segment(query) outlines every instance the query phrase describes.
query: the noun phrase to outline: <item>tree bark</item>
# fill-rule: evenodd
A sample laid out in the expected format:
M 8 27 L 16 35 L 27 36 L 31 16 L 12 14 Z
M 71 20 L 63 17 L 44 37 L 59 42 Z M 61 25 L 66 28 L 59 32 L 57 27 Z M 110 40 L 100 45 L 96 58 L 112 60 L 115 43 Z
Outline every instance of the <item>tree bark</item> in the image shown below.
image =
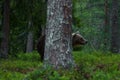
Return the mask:
M 47 21 L 46 32 L 45 36 L 46 34 L 45 40 L 46 38 L 45 43 L 45 54 L 44 58 L 45 64 L 46 66 L 47 64 L 53 66 L 54 68 L 58 68 L 62 67 L 65 68 L 69 68 L 74 65 L 74 62 L 71 54 L 72 52 L 72 38 L 71 34 L 72 34 L 71 30 L 72 24 L 72 0 L 48 0 L 47 5 Z
M 28 22 L 28 29 L 29 29 L 29 32 L 28 32 L 28 37 L 27 37 L 27 46 L 26 46 L 26 53 L 29 53 L 33 51 L 33 33 L 31 29 L 32 29 L 33 25 L 32 25 L 32 18 L 30 17 Z M 31 16 L 31 15 L 30 15 Z
M 8 54 L 9 46 L 8 47 L 9 43 L 9 31 L 10 33 L 9 28 L 9 14 L 10 4 L 9 6 L 10 1 L 8 0 L 4 0 L 4 6 L 3 17 L 3 21 L 2 34 L 2 38 L 0 48 L 0 57 L 7 58 Z
M 119 51 L 119 40 L 120 42 L 119 37 L 119 27 L 118 20 L 119 14 L 118 13 L 119 5 L 118 7 L 119 1 L 117 0 L 112 0 L 112 18 L 111 31 L 111 52 L 116 53 L 120 52 Z
M 32 31 L 29 31 L 27 41 L 26 53 L 29 53 L 33 51 L 33 35 Z

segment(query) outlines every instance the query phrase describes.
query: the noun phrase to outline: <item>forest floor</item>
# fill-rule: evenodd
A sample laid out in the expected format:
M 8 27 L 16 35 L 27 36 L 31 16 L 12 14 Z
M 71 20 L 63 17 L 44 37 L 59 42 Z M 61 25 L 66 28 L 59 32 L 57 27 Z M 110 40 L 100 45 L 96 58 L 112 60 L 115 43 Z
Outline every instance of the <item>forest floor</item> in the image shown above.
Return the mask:
M 0 59 L 0 80 L 120 80 L 120 54 L 105 53 L 99 52 L 87 53 L 79 51 L 74 51 L 73 53 L 74 59 L 76 63 L 77 66 L 73 69 L 69 70 L 60 70 L 56 71 L 51 69 L 52 68 L 43 69 L 43 65 L 40 61 L 39 56 L 39 54 L 35 52 L 28 54 L 24 54 L 22 53 L 18 54 L 16 58 L 10 57 L 6 60 L 2 59 Z

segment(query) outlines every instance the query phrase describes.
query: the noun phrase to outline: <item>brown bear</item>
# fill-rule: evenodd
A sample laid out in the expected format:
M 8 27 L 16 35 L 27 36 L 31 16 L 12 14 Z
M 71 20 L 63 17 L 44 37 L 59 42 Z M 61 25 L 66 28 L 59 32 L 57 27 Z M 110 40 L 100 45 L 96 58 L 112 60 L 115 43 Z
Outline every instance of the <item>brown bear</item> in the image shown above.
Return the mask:
M 44 57 L 44 53 L 45 41 L 45 35 L 43 35 L 38 39 L 37 46 L 37 50 L 41 57 L 41 61 L 43 61 Z
M 72 46 L 74 47 L 78 45 L 84 45 L 88 42 L 87 41 L 83 36 L 78 33 L 73 33 L 72 36 Z
M 85 40 L 84 37 L 81 37 L 83 36 L 78 33 L 72 33 L 72 45 L 73 47 L 79 45 L 85 45 L 87 42 L 86 38 Z M 44 57 L 44 53 L 45 41 L 45 35 L 42 35 L 39 39 L 37 45 L 37 50 L 41 57 L 41 61 L 43 61 Z

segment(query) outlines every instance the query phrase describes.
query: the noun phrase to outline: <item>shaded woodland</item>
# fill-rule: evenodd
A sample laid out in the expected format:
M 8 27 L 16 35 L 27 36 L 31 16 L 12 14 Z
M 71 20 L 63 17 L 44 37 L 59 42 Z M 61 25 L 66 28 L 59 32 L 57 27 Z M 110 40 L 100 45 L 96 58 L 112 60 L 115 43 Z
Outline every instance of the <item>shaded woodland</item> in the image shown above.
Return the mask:
M 120 11 L 119 6 L 120 8 L 120 2 L 117 0 L 0 0 L 0 80 L 120 80 L 120 49 Z

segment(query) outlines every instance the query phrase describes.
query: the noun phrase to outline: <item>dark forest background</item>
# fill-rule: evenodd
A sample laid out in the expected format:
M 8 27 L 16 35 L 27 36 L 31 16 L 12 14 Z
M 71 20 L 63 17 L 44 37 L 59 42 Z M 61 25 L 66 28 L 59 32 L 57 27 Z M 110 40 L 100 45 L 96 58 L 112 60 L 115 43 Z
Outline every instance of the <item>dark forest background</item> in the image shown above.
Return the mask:
M 84 80 L 82 79 L 89 80 L 119 80 L 120 78 L 118 75 L 120 74 L 120 59 L 119 61 L 120 55 L 119 56 L 120 50 L 120 14 L 120 2 L 117 0 L 73 0 L 73 9 L 72 7 L 73 20 L 72 31 L 75 32 L 79 31 L 81 35 L 87 39 L 89 43 L 84 46 L 80 46 L 74 47 L 74 51 L 73 51 L 75 59 L 75 60 L 79 66 L 80 72 L 75 71 L 71 71 L 74 73 L 67 72 L 65 73 L 61 71 L 62 77 L 58 72 L 54 71 L 51 77 L 49 77 L 49 80 L 55 80 L 59 80 L 58 77 L 62 80 Z M 29 72 L 33 71 L 37 68 L 41 67 L 42 63 L 40 62 L 39 61 L 39 56 L 36 50 L 36 45 L 37 41 L 42 34 L 43 29 L 46 25 L 47 0 L 0 0 L 0 58 L 1 56 L 0 63 L 0 74 L 3 76 L 0 76 L 0 80 L 19 80 L 17 79 L 19 76 L 20 80 L 24 77 L 22 76 L 25 75 Z M 48 69 L 40 72 L 42 77 L 41 79 L 36 79 L 32 78 L 27 80 L 30 80 L 48 80 L 48 76 L 47 79 L 44 78 L 43 74 L 49 76 L 52 72 L 48 74 L 44 71 L 50 71 L 50 69 Z M 97 73 L 90 73 L 92 69 L 87 68 L 92 66 L 93 65 L 96 72 Z M 29 78 L 31 75 L 39 77 L 37 75 L 37 69 L 36 72 L 29 75 Z M 28 63 L 28 65 L 24 65 L 24 63 Z M 98 79 L 99 75 L 102 78 Z M 7 59 L 8 61 L 4 60 L 3 58 Z M 11 71 L 13 71 L 16 73 L 11 73 Z M 11 67 L 9 66 L 5 66 L 7 65 L 11 65 Z M 74 74 L 71 77 L 70 74 Z M 18 61 L 14 62 L 15 60 L 19 60 Z M 24 60 L 22 61 L 20 63 L 20 60 Z M 84 61 L 86 61 L 85 63 L 84 65 Z M 101 62 L 99 61 L 104 60 Z M 27 61 L 29 62 L 24 62 Z M 88 65 L 87 63 L 88 60 Z

